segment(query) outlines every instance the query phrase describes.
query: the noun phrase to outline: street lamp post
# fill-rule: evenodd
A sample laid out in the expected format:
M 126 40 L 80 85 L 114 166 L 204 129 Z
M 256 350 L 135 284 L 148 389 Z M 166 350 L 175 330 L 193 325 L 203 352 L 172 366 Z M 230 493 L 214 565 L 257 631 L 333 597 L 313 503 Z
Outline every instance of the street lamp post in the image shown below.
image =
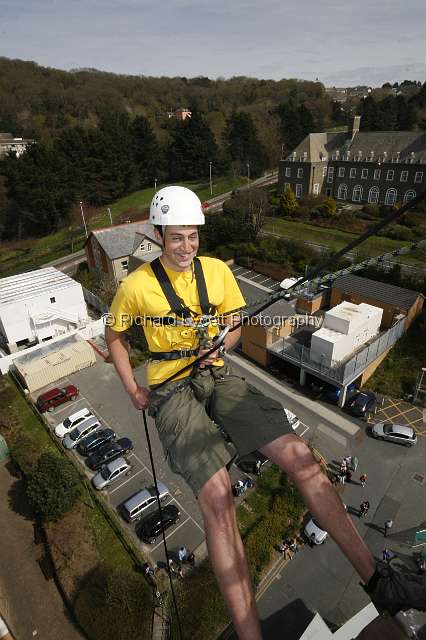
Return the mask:
M 81 201 L 80 200 L 80 205 L 81 213 L 83 221 L 85 232 L 86 238 L 88 237 L 88 233 L 85 219 L 83 206 L 83 202 Z
M 247 162 L 247 174 L 248 186 L 248 190 L 250 187 L 250 164 L 251 163 Z
M 209 164 L 209 173 L 210 189 L 210 193 L 211 197 L 213 196 L 212 179 L 212 161 L 210 161 Z

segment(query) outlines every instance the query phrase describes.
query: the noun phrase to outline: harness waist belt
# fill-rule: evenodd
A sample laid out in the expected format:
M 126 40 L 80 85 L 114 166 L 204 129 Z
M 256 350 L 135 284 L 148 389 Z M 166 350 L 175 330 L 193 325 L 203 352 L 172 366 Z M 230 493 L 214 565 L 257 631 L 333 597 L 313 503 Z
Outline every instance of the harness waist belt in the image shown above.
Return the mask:
M 188 349 L 184 350 L 165 352 L 150 352 L 151 360 L 174 360 L 186 358 L 198 355 L 198 349 Z

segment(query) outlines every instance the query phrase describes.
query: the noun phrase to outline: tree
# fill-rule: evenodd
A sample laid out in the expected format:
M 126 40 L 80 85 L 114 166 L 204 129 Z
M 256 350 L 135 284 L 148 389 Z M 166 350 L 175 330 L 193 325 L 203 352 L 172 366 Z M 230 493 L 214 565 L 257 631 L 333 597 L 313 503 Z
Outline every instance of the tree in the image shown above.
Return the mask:
M 6 177 L 7 197 L 14 202 L 6 218 L 5 233 L 6 238 L 21 238 L 27 236 L 43 236 L 57 230 L 63 223 L 69 213 L 74 196 L 72 182 L 70 178 L 71 168 L 65 157 L 55 147 L 40 144 L 30 146 L 19 158 L 11 154 L 2 162 L 2 171 Z
M 232 162 L 238 163 L 240 176 L 245 174 L 248 169 L 247 164 L 250 168 L 250 176 L 254 178 L 259 177 L 267 166 L 267 158 L 265 150 L 263 146 L 259 141 L 255 125 L 250 115 L 246 113 L 234 111 L 228 120 L 224 135 L 224 139 L 227 153 Z
M 73 507 L 81 492 L 81 486 L 79 478 L 73 466 L 62 458 L 55 454 L 49 452 L 41 454 L 28 477 L 27 490 L 27 495 L 34 510 L 38 517 L 45 522 L 58 520 Z
M 153 185 L 155 178 L 159 176 L 162 172 L 162 168 L 164 164 L 164 160 L 162 151 L 149 122 L 145 117 L 137 116 L 133 121 L 131 125 L 130 130 L 132 140 L 131 147 L 133 161 L 136 165 L 137 184 L 137 188 L 143 188 Z
M 326 196 L 320 206 L 318 207 L 318 211 L 320 211 L 323 215 L 327 217 L 331 216 L 335 214 L 337 208 L 335 200 L 333 198 Z
M 170 133 L 171 141 L 167 150 L 167 161 L 169 177 L 173 181 L 187 180 L 205 177 L 209 174 L 209 163 L 211 162 L 217 167 L 219 166 L 218 157 L 218 149 L 212 133 L 201 114 L 196 110 L 192 112 L 192 117 L 180 122 L 173 124 Z
M 280 200 L 280 212 L 284 215 L 290 215 L 296 210 L 298 206 L 298 202 L 294 193 L 292 189 L 288 186 L 281 195 Z
M 402 131 L 408 131 L 412 130 L 415 124 L 417 119 L 415 110 L 412 104 L 406 100 L 404 96 L 400 95 L 395 97 L 396 115 L 396 126 L 397 130 Z

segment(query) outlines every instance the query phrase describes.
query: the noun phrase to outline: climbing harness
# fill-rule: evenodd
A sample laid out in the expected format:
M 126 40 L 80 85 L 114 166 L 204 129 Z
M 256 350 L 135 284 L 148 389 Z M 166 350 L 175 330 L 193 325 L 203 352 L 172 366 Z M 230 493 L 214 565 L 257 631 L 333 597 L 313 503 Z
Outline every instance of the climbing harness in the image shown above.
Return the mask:
M 181 326 L 192 327 L 195 331 L 199 340 L 199 344 L 196 349 L 173 350 L 168 352 L 150 352 L 151 358 L 155 360 L 173 360 L 187 358 L 197 355 L 200 347 L 206 346 L 209 342 L 208 330 L 215 320 L 216 316 L 216 307 L 209 302 L 206 283 L 201 261 L 196 256 L 193 261 L 193 266 L 200 305 L 202 315 L 198 314 L 190 309 L 177 294 L 160 259 L 156 258 L 151 264 L 151 268 L 170 306 L 168 314 L 159 318 L 147 318 L 153 322 L 161 319 L 161 324 L 172 326 Z
M 214 340 L 207 352 L 199 356 L 192 362 L 182 367 L 158 385 L 156 389 L 164 386 L 173 380 L 176 376 L 196 367 L 222 344 L 227 334 L 239 329 L 245 322 L 265 309 L 278 300 L 283 298 L 289 291 L 297 289 L 308 281 L 317 283 L 322 281 L 322 272 L 331 264 L 355 248 L 389 224 L 400 218 L 403 214 L 426 198 L 426 190 L 397 210 L 392 212 L 381 221 L 356 238 L 309 273 L 297 281 L 287 289 L 251 304 L 261 304 L 261 306 L 232 327 L 228 326 Z M 187 315 L 186 307 L 176 294 L 159 259 L 150 264 L 160 264 L 164 274 L 156 275 L 171 307 L 177 318 L 192 320 L 192 312 L 188 309 L 190 316 Z M 156 493 L 157 504 L 160 515 L 163 543 L 165 551 L 167 567 L 169 567 L 169 554 L 166 540 L 162 514 L 162 508 L 157 483 L 157 479 L 145 409 L 142 414 Z M 182 630 L 171 573 L 168 569 L 172 598 L 178 626 L 180 640 L 184 640 Z M 208 304 L 207 289 L 199 282 L 205 278 L 198 273 L 197 285 L 200 304 L 204 315 L 203 305 Z M 426 239 L 412 244 L 403 253 L 415 250 L 426 245 Z M 194 258 L 194 271 L 197 279 L 197 266 L 198 258 Z M 391 256 L 400 255 L 403 251 L 390 252 Z M 364 266 L 371 264 L 371 259 L 364 261 Z M 383 258 L 390 254 L 385 254 L 378 259 Z M 168 280 L 173 293 L 167 285 Z M 174 387 L 172 394 L 177 391 Z M 155 273 L 156 266 L 152 269 Z M 344 269 L 338 274 L 341 275 Z M 205 315 L 210 315 L 211 311 Z M 330 274 L 326 278 L 330 278 Z

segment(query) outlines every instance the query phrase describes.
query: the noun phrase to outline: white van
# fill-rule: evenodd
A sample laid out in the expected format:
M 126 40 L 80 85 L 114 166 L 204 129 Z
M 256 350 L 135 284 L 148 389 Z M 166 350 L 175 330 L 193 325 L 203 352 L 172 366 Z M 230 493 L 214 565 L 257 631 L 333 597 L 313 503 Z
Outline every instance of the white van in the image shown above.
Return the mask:
M 94 417 L 90 410 L 86 406 L 84 408 L 70 415 L 55 427 L 55 435 L 60 438 L 65 437 L 72 429 L 85 420 L 90 417 Z
M 100 422 L 96 417 L 92 416 L 81 422 L 78 426 L 73 429 L 63 438 L 62 442 L 63 446 L 67 449 L 71 449 L 75 448 L 80 441 L 99 427 L 100 427 Z

